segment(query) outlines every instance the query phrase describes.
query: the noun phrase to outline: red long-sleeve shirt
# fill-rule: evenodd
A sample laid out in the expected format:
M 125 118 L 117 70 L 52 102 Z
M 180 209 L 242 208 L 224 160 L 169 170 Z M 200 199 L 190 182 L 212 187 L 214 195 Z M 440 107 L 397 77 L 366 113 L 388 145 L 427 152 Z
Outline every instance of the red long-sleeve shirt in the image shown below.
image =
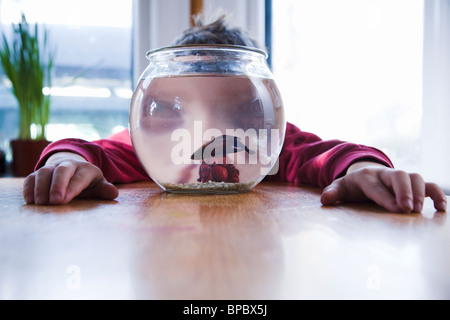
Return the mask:
M 304 132 L 292 124 L 287 123 L 284 145 L 279 157 L 279 169 L 277 174 L 268 176 L 264 179 L 274 181 L 293 182 L 297 184 L 308 184 L 323 187 L 328 185 L 337 178 L 344 175 L 348 167 L 353 163 L 359 161 L 371 161 L 380 163 L 392 168 L 393 166 L 389 158 L 382 152 L 376 148 L 335 140 L 324 141 L 312 133 Z M 71 152 L 81 155 L 89 162 L 99 167 L 108 181 L 112 183 L 125 183 L 150 179 L 137 158 L 132 146 L 128 130 L 125 130 L 106 139 L 89 142 L 79 139 L 64 139 L 52 143 L 44 150 L 36 166 L 36 170 L 43 166 L 50 155 L 56 152 Z

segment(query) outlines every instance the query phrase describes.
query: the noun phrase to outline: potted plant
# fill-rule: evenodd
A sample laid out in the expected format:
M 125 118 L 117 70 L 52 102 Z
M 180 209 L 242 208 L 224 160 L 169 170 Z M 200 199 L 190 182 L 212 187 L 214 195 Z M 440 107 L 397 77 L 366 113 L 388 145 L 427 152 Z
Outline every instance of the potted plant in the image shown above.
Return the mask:
M 19 135 L 17 139 L 11 141 L 13 174 L 17 176 L 25 176 L 32 172 L 39 155 L 48 143 L 45 136 L 45 129 L 49 119 L 50 95 L 44 94 L 43 89 L 51 86 L 51 73 L 53 66 L 54 53 L 50 50 L 48 40 L 48 32 L 45 28 L 41 34 L 37 22 L 33 27 L 28 24 L 23 13 L 21 22 L 12 25 L 12 33 L 10 39 L 2 32 L 2 42 L 0 48 L 0 59 L 5 74 L 11 82 L 11 90 L 17 100 L 19 108 Z

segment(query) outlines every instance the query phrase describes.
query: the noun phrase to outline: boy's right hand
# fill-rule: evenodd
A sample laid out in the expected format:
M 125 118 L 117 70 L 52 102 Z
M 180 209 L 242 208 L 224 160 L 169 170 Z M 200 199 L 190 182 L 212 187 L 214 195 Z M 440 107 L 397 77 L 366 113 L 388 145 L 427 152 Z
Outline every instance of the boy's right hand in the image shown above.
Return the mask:
M 54 154 L 47 160 L 46 165 L 42 167 L 25 178 L 23 186 L 23 196 L 27 204 L 32 204 L 43 205 L 50 204 L 54 205 L 59 204 L 66 204 L 76 197 L 94 198 L 110 200 L 115 199 L 118 195 L 118 189 L 104 178 L 102 171 L 96 166 L 88 162 L 82 157 L 76 154 L 68 152 L 59 152 Z

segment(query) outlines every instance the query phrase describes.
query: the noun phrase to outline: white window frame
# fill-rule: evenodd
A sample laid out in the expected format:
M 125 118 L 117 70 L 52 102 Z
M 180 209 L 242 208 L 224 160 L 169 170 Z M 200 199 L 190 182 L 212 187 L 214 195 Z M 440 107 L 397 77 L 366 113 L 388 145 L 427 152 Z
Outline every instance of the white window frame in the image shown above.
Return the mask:
M 450 167 L 447 162 L 450 157 L 450 59 L 450 0 L 424 0 L 424 33 L 423 78 L 423 107 L 421 136 L 422 140 L 422 167 L 424 176 L 428 179 L 437 182 L 443 187 L 447 194 L 450 194 Z

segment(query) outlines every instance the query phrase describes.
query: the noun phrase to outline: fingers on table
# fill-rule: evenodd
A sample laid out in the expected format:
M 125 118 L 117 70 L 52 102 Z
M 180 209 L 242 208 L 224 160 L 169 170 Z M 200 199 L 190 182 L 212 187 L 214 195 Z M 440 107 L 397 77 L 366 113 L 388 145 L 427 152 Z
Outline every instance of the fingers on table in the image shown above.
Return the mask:
M 36 174 L 32 173 L 25 178 L 23 185 L 23 197 L 25 201 L 27 204 L 31 204 L 34 203 L 34 197 L 35 175 Z
M 70 179 L 67 186 L 66 191 L 64 202 L 68 202 L 80 194 L 84 190 L 96 185 L 100 181 L 103 179 L 103 175 L 100 169 L 90 164 L 86 163 L 77 167 Z
M 409 174 L 404 171 L 398 170 L 394 170 L 392 171 L 386 171 L 381 175 L 385 177 L 384 179 L 391 188 L 395 196 L 397 206 L 399 207 L 402 212 L 411 212 L 414 208 L 414 196 L 411 178 Z M 419 187 L 415 185 L 414 189 L 419 189 Z M 418 199 L 418 201 L 424 201 L 419 199 Z
M 34 203 L 41 205 L 49 203 L 50 191 L 51 184 L 54 167 L 52 166 L 46 166 L 41 168 L 37 171 L 35 173 L 34 198 Z
M 412 191 L 413 197 L 413 211 L 416 212 L 421 212 L 423 207 L 424 201 L 426 195 L 425 188 L 425 184 L 424 180 L 421 175 L 414 173 L 410 174 L 409 174 L 411 182 Z
M 321 203 L 324 205 L 333 205 L 337 203 L 338 201 L 343 200 L 342 194 L 341 190 L 344 188 L 340 185 L 342 184 L 342 179 L 338 179 L 338 180 L 333 181 L 330 185 L 325 188 L 324 189 L 321 196 Z
M 56 167 L 53 173 L 51 185 L 49 191 L 50 192 L 49 201 L 50 204 L 61 204 L 65 202 L 67 188 L 70 181 L 75 172 L 76 168 L 69 163 L 62 163 Z
M 422 212 L 425 197 L 429 196 L 433 200 L 435 208 L 440 211 L 445 211 L 447 204 L 445 195 L 441 188 L 436 183 L 425 183 L 423 177 L 419 174 L 413 173 L 409 173 L 399 170 L 394 170 L 390 171 L 385 171 L 381 172 L 380 179 L 392 195 L 389 197 L 384 191 L 380 191 L 382 187 L 378 187 L 379 199 L 371 198 L 379 204 L 390 210 L 403 212 L 407 213 L 412 212 Z M 395 205 L 391 206 L 389 203 L 395 196 Z M 386 197 L 387 200 L 380 199 L 380 197 Z M 375 197 L 375 191 L 372 196 Z
M 119 193 L 118 189 L 114 185 L 110 183 L 104 178 L 103 178 L 97 183 L 87 188 L 80 193 L 80 197 L 93 198 L 108 200 L 111 200 L 116 199 Z
M 428 196 L 433 200 L 435 209 L 439 211 L 446 211 L 447 205 L 447 200 L 445 195 L 443 191 L 437 184 L 433 183 L 426 183 L 425 186 L 425 190 L 426 196 Z
M 92 183 L 96 183 L 103 178 L 101 171 L 97 167 L 81 164 L 75 165 L 69 162 L 64 162 L 55 166 L 51 165 L 43 167 L 31 174 L 24 180 L 23 191 L 24 198 L 27 204 L 33 203 L 38 205 L 51 204 L 63 204 L 69 202 Z
M 390 211 L 399 212 L 403 210 L 398 206 L 395 194 L 391 190 L 393 187 L 393 180 L 391 176 L 387 175 L 383 177 L 383 175 L 379 175 L 378 171 L 375 172 L 367 168 L 361 170 L 361 177 L 358 181 L 359 186 L 366 196 L 382 207 Z

